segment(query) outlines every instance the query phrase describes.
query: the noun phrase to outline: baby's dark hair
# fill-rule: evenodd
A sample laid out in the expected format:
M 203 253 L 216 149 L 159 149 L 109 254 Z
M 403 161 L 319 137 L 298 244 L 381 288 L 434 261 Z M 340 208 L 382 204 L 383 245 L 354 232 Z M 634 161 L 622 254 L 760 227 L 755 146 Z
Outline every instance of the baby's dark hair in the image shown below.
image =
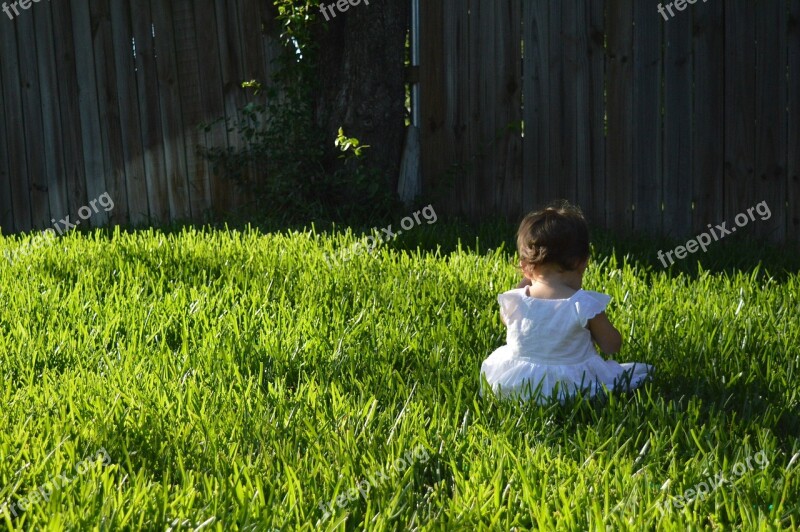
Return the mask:
M 590 254 L 588 225 L 581 211 L 578 207 L 563 201 L 549 206 L 542 210 L 530 213 L 523 219 L 517 233 L 517 247 L 523 272 L 534 266 L 550 263 L 555 263 L 567 272 L 576 269 Z

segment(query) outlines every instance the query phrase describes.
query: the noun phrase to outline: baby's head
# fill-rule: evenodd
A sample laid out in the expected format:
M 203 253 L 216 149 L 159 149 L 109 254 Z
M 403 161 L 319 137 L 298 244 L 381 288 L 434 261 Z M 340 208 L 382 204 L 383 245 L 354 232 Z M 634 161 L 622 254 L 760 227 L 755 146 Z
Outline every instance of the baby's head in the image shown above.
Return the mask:
M 588 225 L 580 209 L 566 202 L 562 202 L 527 215 L 521 223 L 517 235 L 517 247 L 520 259 L 520 265 L 526 276 L 531 275 L 535 267 L 550 265 L 561 271 L 570 272 L 584 268 L 590 253 Z

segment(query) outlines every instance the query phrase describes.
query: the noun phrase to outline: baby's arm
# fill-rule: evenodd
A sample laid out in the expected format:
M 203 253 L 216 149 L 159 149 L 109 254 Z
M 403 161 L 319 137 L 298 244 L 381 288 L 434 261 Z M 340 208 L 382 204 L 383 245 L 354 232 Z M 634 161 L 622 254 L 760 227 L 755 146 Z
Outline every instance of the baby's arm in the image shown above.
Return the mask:
M 604 311 L 589 320 L 587 324 L 593 339 L 603 352 L 609 354 L 617 353 L 621 349 L 622 340 L 621 335 L 608 319 Z

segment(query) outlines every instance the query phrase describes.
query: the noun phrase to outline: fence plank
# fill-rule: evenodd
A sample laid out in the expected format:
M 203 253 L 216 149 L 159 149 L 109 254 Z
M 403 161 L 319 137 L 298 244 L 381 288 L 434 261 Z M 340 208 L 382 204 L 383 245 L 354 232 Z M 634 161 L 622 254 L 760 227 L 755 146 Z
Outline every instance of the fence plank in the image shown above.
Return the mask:
M 238 10 L 236 5 L 222 0 L 216 0 L 216 12 L 218 28 L 220 61 L 221 67 L 223 98 L 225 109 L 225 115 L 229 121 L 239 119 L 239 111 L 246 103 L 246 95 L 240 84 L 245 80 L 242 62 L 242 53 L 238 44 Z M 235 186 L 229 185 L 227 192 L 228 203 L 224 206 L 225 210 L 230 211 L 242 201 L 242 196 Z M 236 136 L 229 137 L 229 145 L 235 148 L 243 148 L 243 140 Z
M 81 119 L 79 104 L 79 84 L 76 63 L 75 43 L 70 3 L 65 2 L 51 3 L 53 21 L 54 43 L 57 59 L 58 98 L 61 104 L 61 134 L 64 165 L 62 176 L 67 185 L 67 210 L 59 214 L 75 218 L 79 208 L 87 203 L 86 177 Z
M 140 123 L 140 112 L 139 101 L 136 91 L 137 85 L 136 66 L 131 45 L 133 37 L 130 0 L 124 0 L 116 4 L 117 8 L 111 10 L 111 23 L 117 96 L 117 102 L 121 134 L 121 144 L 126 180 L 126 192 L 128 200 L 128 211 L 127 222 L 134 225 L 146 224 L 150 221 L 147 181 Z
M 206 148 L 217 147 L 226 148 L 228 144 L 227 130 L 224 122 L 225 114 L 223 95 L 223 84 L 220 61 L 218 26 L 214 0 L 195 0 L 195 25 L 197 29 L 197 61 L 200 69 L 199 76 L 203 81 L 200 85 L 200 104 L 210 122 L 222 117 L 223 121 L 208 125 L 203 134 L 203 143 Z M 206 185 L 205 193 L 211 196 L 211 208 L 221 212 L 231 203 L 233 185 L 221 176 L 213 174 L 210 165 L 204 161 L 204 163 L 209 180 Z
M 602 182 L 604 178 L 603 174 L 594 175 L 593 164 L 597 143 L 597 124 L 598 118 L 601 126 L 599 148 L 601 152 L 604 140 L 602 127 L 603 117 L 602 64 L 603 58 L 602 39 L 598 50 L 595 40 L 598 30 L 594 27 L 591 11 L 586 9 L 592 4 L 583 0 L 572 0 L 574 6 L 576 50 L 575 81 L 575 98 L 576 126 L 575 145 L 576 201 L 592 224 L 597 224 L 598 213 L 595 209 L 592 186 L 592 182 L 596 179 Z M 596 65 L 600 65 L 599 78 L 597 78 Z M 598 106 L 600 111 L 599 117 L 597 113 Z M 598 93 L 598 79 L 600 88 Z
M 117 103 L 119 92 L 117 84 L 114 46 L 112 34 L 112 24 L 109 4 L 104 2 L 91 2 L 91 17 L 93 32 L 93 43 L 98 96 L 97 103 L 100 116 L 100 130 L 102 138 L 103 159 L 106 170 L 106 189 L 114 204 L 113 210 L 108 211 L 108 220 L 117 223 L 129 223 L 129 216 L 126 167 L 122 140 L 123 134 L 120 113 Z
M 730 227 L 736 214 L 750 206 L 753 198 L 755 158 L 755 33 L 754 25 L 756 5 L 739 1 L 726 4 L 725 23 L 725 173 L 724 182 L 724 218 Z
M 445 73 L 442 67 L 444 59 L 444 0 L 429 0 L 420 4 L 420 87 L 421 91 L 420 104 L 420 123 L 421 144 L 424 148 L 421 153 L 423 192 L 430 195 L 438 187 L 447 182 L 446 172 L 450 162 L 446 159 L 451 155 L 444 150 L 446 135 L 444 129 L 446 108 L 445 101 Z M 449 203 L 445 201 L 447 209 L 452 209 Z
M 514 123 L 519 121 L 520 100 L 519 93 L 519 62 L 520 54 L 519 5 L 517 1 L 499 3 L 489 0 L 485 0 L 471 6 L 469 18 L 470 61 L 472 65 L 469 91 L 471 140 L 470 146 L 478 155 L 472 181 L 475 185 L 470 188 L 465 206 L 466 212 L 472 215 L 485 216 L 492 214 L 503 214 L 503 206 L 514 202 L 518 195 L 514 188 L 515 172 L 518 167 L 514 157 L 521 155 L 518 146 L 518 133 L 513 132 Z M 493 76 L 485 76 L 481 73 L 491 70 L 495 71 Z
M 194 220 L 201 220 L 211 204 L 211 194 L 207 164 L 202 160 L 197 152 L 197 146 L 203 143 L 203 133 L 197 128 L 205 118 L 201 100 L 201 83 L 199 59 L 197 53 L 198 43 L 194 17 L 196 8 L 192 0 L 174 0 L 172 4 L 175 41 L 176 63 L 178 75 L 178 83 L 184 123 L 183 134 L 185 142 L 186 168 L 189 187 L 190 209 Z
M 61 115 L 61 100 L 53 96 L 58 94 L 58 76 L 51 8 L 51 3 L 41 3 L 31 13 L 35 28 L 37 61 L 39 77 L 43 132 L 42 152 L 48 155 L 43 157 L 46 170 L 45 176 L 50 212 L 53 219 L 46 225 L 51 226 L 69 213 L 67 181 L 63 174 L 64 162 Z
M 692 42 L 691 27 L 692 10 L 688 9 L 682 12 L 677 12 L 665 25 L 664 71 L 665 75 L 664 92 L 663 194 L 664 209 L 662 214 L 663 228 L 666 234 L 673 236 L 687 235 L 691 229 L 692 161 Z
M 20 71 L 20 83 L 22 91 L 22 109 L 28 173 L 32 223 L 35 228 L 44 229 L 51 226 L 51 220 L 47 184 L 48 180 L 46 164 L 41 152 L 44 140 L 41 97 L 33 20 L 33 16 L 21 16 L 14 20 L 18 30 L 17 34 Z
M 591 210 L 589 214 L 589 220 L 595 223 L 600 223 L 602 227 L 606 227 L 607 212 L 606 207 L 606 184 L 607 180 L 606 165 L 606 127 L 605 118 L 606 114 L 605 97 L 606 93 L 605 78 L 605 46 L 606 28 L 605 24 L 606 4 L 605 0 L 594 0 L 586 2 L 585 17 L 589 22 L 590 41 L 587 49 L 590 57 L 591 78 L 590 85 L 591 105 L 587 117 L 590 122 L 591 148 L 590 177 Z
M 561 15 L 562 11 L 562 0 L 549 0 L 549 13 L 548 52 L 547 63 L 549 70 L 548 82 L 549 102 L 546 112 L 548 113 L 548 126 L 550 130 L 548 149 L 550 164 L 550 173 L 540 176 L 544 181 L 543 193 L 545 204 L 565 197 L 570 189 L 565 183 L 568 177 L 564 175 L 563 153 L 564 131 L 563 116 L 565 103 L 564 88 L 563 40 Z
M 28 161 L 26 155 L 22 94 L 20 83 L 21 78 L 17 45 L 17 32 L 18 26 L 14 25 L 14 30 L 0 32 L 0 46 L 4 51 L 3 57 L 0 63 L 0 71 L 4 86 L 5 107 L 3 115 L 5 118 L 4 129 L 7 133 L 6 139 L 9 165 L 13 178 L 10 183 L 11 195 L 11 201 L 13 205 L 16 231 L 28 231 L 32 229 L 32 214 L 30 198 Z
M 606 166 L 606 177 L 607 189 L 606 200 L 609 227 L 616 230 L 629 231 L 632 227 L 632 165 L 633 109 L 632 105 L 633 21 L 633 0 L 620 0 L 608 4 L 607 22 L 608 26 L 607 71 L 607 110 L 608 122 Z
M 755 193 L 751 203 L 743 207 L 749 208 L 761 201 L 766 201 L 771 213 L 770 220 L 763 220 L 755 213 L 750 214 L 756 218 L 747 229 L 747 234 L 777 242 L 785 241 L 786 209 L 786 192 L 787 176 L 785 163 L 787 154 L 786 75 L 787 56 L 786 47 L 786 6 L 784 2 L 765 2 L 758 4 L 755 17 L 756 35 L 756 68 L 755 117 L 756 121 L 755 136 Z
M 723 188 L 724 130 L 723 126 L 725 86 L 723 58 L 725 53 L 724 41 L 723 2 L 695 3 L 694 9 L 694 73 L 694 103 L 693 110 L 694 122 L 692 146 L 693 150 L 693 189 L 692 200 L 695 206 L 693 213 L 692 234 L 707 231 L 709 223 L 715 224 L 723 221 Z
M 103 152 L 103 141 L 98 104 L 97 82 L 94 61 L 94 54 L 92 38 L 93 34 L 88 0 L 78 0 L 70 3 L 72 9 L 73 37 L 75 41 L 76 65 L 78 84 L 80 118 L 83 143 L 83 153 L 86 175 L 86 190 L 89 201 L 98 197 L 107 191 L 105 176 L 110 172 L 104 165 Z M 108 214 L 102 211 L 85 220 L 92 225 L 105 225 L 108 221 Z M 81 208 L 88 204 L 79 206 L 78 211 L 71 213 L 71 218 L 81 223 Z
M 444 117 L 444 148 L 447 153 L 451 153 L 457 169 L 457 184 L 449 183 L 456 213 L 463 214 L 475 213 L 473 202 L 476 195 L 479 168 L 482 162 L 477 149 L 480 114 L 475 112 L 475 105 L 480 93 L 479 81 L 480 77 L 475 75 L 470 66 L 478 64 L 478 48 L 475 41 L 478 31 L 476 21 L 480 12 L 478 4 L 475 12 L 470 12 L 470 3 L 465 0 L 444 0 L 444 11 L 449 14 L 444 21 L 444 58 L 446 67 L 445 80 L 445 104 L 449 110 Z
M 158 79 L 158 94 L 161 111 L 161 125 L 164 144 L 165 165 L 170 206 L 171 219 L 184 221 L 191 220 L 189 189 L 186 167 L 186 154 L 183 133 L 184 127 L 175 52 L 175 38 L 182 37 L 175 34 L 173 28 L 173 21 L 171 5 L 159 0 L 150 2 L 155 26 L 155 36 L 154 41 Z
M 789 26 L 787 38 L 788 42 L 788 67 L 789 74 L 788 109 L 787 186 L 787 238 L 796 243 L 800 243 L 800 80 L 800 0 L 790 0 Z
M 495 152 L 500 159 L 497 166 L 498 178 L 502 180 L 503 188 L 496 191 L 495 209 L 485 214 L 490 215 L 499 213 L 506 218 L 513 217 L 521 210 L 522 176 L 522 141 L 520 127 L 522 118 L 521 65 L 522 28 L 520 23 L 521 17 L 521 0 L 513 0 L 507 3 L 493 2 L 503 29 L 501 45 L 503 61 L 501 74 L 495 78 L 495 101 L 499 101 L 501 105 L 500 125 L 504 128 L 504 134 Z M 491 182 L 486 185 L 491 187 Z
M 633 176 L 635 184 L 633 191 L 634 208 L 633 213 L 633 226 L 636 231 L 652 234 L 658 233 L 661 229 L 664 175 L 662 171 L 663 128 L 662 113 L 662 37 L 663 19 L 650 4 L 639 3 L 634 6 L 634 51 L 633 92 L 633 111 L 636 118 L 633 133 Z
M 152 19 L 149 2 L 135 4 L 131 2 L 132 26 L 136 52 L 136 74 L 144 155 L 144 164 L 147 183 L 149 212 L 153 223 L 167 223 L 170 219 L 170 208 L 160 111 L 159 106 L 158 79 L 152 32 Z
M 5 126 L 4 120 L 0 120 L 0 234 L 7 235 L 15 231 L 15 224 L 12 197 L 11 188 L 11 170 L 9 164 L 9 158 L 7 142 L 7 138 L 9 131 Z M 0 67 L 0 114 L 5 115 L 5 103 L 3 73 L 3 69 Z
M 578 6 L 574 0 L 568 0 L 560 2 L 561 16 L 561 35 L 559 40 L 561 44 L 561 56 L 562 86 L 560 91 L 562 95 L 561 124 L 561 137 L 559 141 L 561 152 L 561 169 L 560 174 L 558 196 L 567 199 L 572 202 L 576 201 L 578 185 L 577 165 L 578 147 L 578 123 L 579 117 L 577 111 L 579 76 L 578 68 L 579 56 L 585 54 L 585 49 L 578 50 Z
M 549 194 L 548 182 L 552 177 L 549 148 L 551 131 L 549 127 L 550 87 L 549 41 L 550 25 L 549 11 L 550 1 L 532 2 L 522 1 L 522 16 L 524 32 L 524 42 L 522 75 L 523 85 L 523 115 L 524 127 L 523 150 L 523 210 L 527 212 L 537 208 L 547 201 L 545 196 Z

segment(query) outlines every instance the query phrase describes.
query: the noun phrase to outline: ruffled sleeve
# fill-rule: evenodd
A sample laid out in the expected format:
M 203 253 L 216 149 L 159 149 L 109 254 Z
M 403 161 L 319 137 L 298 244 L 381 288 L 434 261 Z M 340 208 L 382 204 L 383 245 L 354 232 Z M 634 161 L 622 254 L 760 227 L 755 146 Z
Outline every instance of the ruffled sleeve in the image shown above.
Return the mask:
M 585 327 L 589 319 L 594 317 L 605 310 L 611 300 L 610 296 L 598 292 L 582 290 L 574 300 L 576 310 L 581 326 Z
M 521 298 L 519 290 L 512 290 L 498 295 L 498 301 L 500 308 L 500 313 L 505 323 L 507 324 L 519 319 L 521 314 L 520 310 Z

